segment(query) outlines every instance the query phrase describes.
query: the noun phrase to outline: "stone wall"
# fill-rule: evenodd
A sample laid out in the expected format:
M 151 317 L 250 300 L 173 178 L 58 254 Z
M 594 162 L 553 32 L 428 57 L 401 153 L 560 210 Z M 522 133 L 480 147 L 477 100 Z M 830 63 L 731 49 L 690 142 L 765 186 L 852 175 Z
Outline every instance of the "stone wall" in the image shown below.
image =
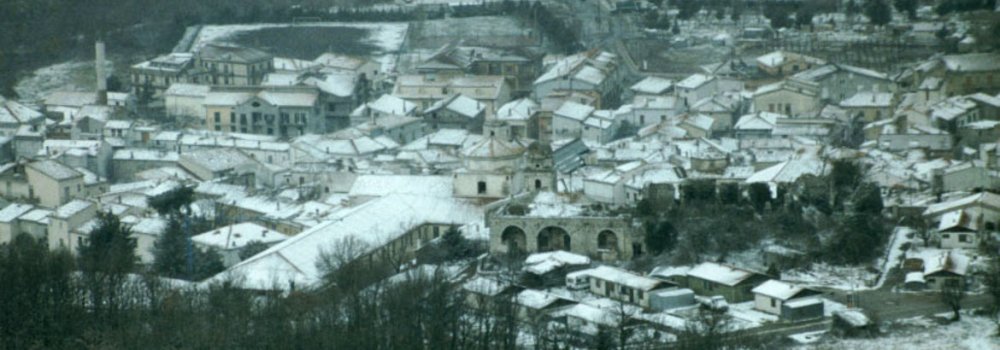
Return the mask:
M 528 253 L 552 250 L 564 250 L 589 256 L 595 259 L 607 261 L 616 260 L 627 260 L 646 251 L 640 228 L 633 225 L 631 219 L 626 217 L 531 217 L 512 215 L 493 215 L 486 220 L 490 230 L 490 252 L 503 255 L 513 249 Z

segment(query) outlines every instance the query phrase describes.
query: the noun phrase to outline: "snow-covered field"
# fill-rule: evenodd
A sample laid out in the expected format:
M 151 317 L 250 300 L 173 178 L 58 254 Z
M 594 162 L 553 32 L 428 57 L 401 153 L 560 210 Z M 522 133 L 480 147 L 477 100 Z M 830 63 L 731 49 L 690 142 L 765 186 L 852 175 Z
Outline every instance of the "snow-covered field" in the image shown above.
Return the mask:
M 408 27 L 408 23 L 354 23 L 332 22 L 318 22 L 320 23 L 297 24 L 268 23 L 228 25 L 207 25 L 202 28 L 192 46 L 192 52 L 208 43 L 228 40 L 234 38 L 241 33 L 270 28 L 299 27 L 335 27 L 363 29 L 368 31 L 368 36 L 362 40 L 379 48 L 381 52 L 377 53 L 377 59 L 382 65 L 383 71 L 391 71 L 395 63 L 395 56 L 404 43 Z
M 844 290 L 866 290 L 871 289 L 868 283 L 873 283 L 879 276 L 862 267 L 842 266 L 829 265 L 822 263 L 815 263 L 807 270 L 799 269 L 781 272 L 784 280 L 801 283 L 809 286 L 826 287 Z
M 93 61 L 70 61 L 41 68 L 34 71 L 32 75 L 19 81 L 14 88 L 22 101 L 38 101 L 45 97 L 49 92 L 58 90 L 73 91 L 93 90 L 96 82 L 96 75 Z M 106 65 L 108 74 L 113 73 L 113 65 L 111 61 L 107 61 Z
M 964 315 L 960 322 L 944 325 L 939 325 L 934 321 L 923 317 L 901 320 L 890 325 L 891 333 L 882 337 L 871 339 L 827 339 L 796 349 L 869 349 L 892 350 L 928 349 L 981 350 L 1000 349 L 1000 338 L 994 336 L 997 327 L 989 318 L 969 315 Z
M 205 44 L 235 37 L 235 34 L 269 28 L 296 27 L 336 27 L 355 28 L 368 30 L 370 34 L 365 40 L 379 47 L 386 52 L 397 51 L 403 43 L 408 25 L 404 23 L 353 23 L 331 22 L 319 22 L 321 23 L 295 24 L 272 23 L 226 25 L 208 25 L 203 27 L 193 45 L 193 50 L 203 47 Z

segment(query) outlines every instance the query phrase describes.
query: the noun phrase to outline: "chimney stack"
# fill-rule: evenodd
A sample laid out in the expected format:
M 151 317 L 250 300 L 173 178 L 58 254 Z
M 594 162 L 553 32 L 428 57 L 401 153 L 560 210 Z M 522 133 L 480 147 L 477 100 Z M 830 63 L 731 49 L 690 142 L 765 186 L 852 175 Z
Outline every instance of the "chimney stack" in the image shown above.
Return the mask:
M 105 70 L 105 45 L 102 39 L 98 39 L 95 44 L 95 61 L 97 100 L 97 105 L 107 105 L 107 85 L 106 81 L 107 77 Z

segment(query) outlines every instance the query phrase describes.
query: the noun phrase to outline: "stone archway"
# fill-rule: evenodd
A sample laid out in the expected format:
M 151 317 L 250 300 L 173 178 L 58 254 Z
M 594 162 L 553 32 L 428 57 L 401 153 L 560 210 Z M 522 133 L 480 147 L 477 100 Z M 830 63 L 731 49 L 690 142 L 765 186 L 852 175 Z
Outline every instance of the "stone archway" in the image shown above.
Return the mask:
M 571 237 L 565 229 L 553 226 L 549 226 L 540 230 L 537 236 L 537 250 L 541 252 L 557 250 L 571 251 Z
M 525 232 L 520 228 L 516 226 L 508 226 L 502 231 L 501 240 L 508 253 L 521 252 L 525 251 L 527 248 L 527 240 Z
M 604 230 L 599 233 L 598 238 L 598 249 L 601 250 L 616 252 L 618 251 L 618 237 L 613 231 L 609 230 Z

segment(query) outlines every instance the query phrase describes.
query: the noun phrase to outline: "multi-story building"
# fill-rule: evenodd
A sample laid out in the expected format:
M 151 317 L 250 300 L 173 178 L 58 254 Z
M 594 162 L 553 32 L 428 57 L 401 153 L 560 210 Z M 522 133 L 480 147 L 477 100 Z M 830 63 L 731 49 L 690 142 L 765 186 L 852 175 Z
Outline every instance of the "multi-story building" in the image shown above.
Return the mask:
M 213 85 L 223 85 L 246 86 L 259 85 L 263 80 L 265 75 L 273 70 L 273 56 L 260 50 L 232 45 L 212 43 L 201 48 L 194 56 L 194 66 L 205 71 L 205 83 Z
M 204 69 L 195 66 L 193 54 L 187 53 L 171 53 L 166 55 L 159 56 L 153 59 L 136 64 L 131 67 L 131 78 L 136 94 L 140 96 L 154 96 L 162 94 L 174 83 L 195 83 L 204 82 Z
M 319 92 L 313 87 L 286 86 L 282 87 L 215 87 L 207 94 L 204 102 L 205 110 L 205 128 L 209 130 L 270 135 L 286 138 L 325 130 L 325 121 L 320 112 Z

